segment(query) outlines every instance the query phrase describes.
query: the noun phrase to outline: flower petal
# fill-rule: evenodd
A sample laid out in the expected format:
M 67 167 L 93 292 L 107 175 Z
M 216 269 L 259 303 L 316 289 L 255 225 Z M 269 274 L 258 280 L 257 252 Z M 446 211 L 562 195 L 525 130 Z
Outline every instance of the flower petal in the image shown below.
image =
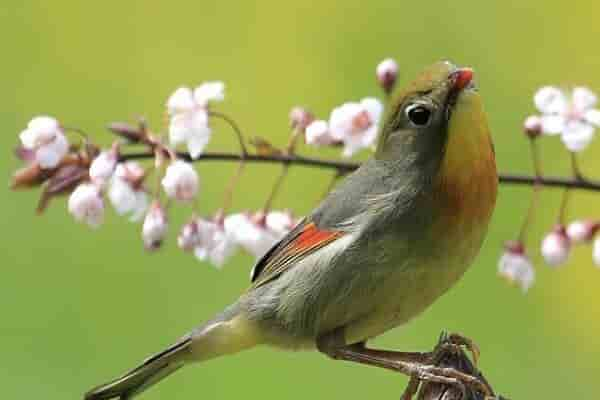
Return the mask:
M 193 159 L 197 159 L 202 153 L 204 149 L 209 142 L 211 137 L 211 130 L 207 125 L 195 130 L 192 135 L 190 135 L 187 141 L 187 145 L 188 151 L 190 155 Z
M 534 96 L 534 103 L 540 112 L 547 114 L 554 113 L 562 113 L 566 112 L 568 104 L 567 98 L 563 91 L 555 87 L 550 86 L 546 86 L 539 89 Z
M 562 133 L 565 128 L 566 122 L 565 116 L 557 115 L 542 115 L 541 118 L 542 130 L 544 134 L 550 135 L 554 135 Z
M 600 127 L 600 110 L 596 109 L 590 109 L 585 112 L 584 116 L 584 120 L 593 125 Z
M 225 86 L 223 82 L 219 81 L 213 81 L 211 82 L 206 82 L 197 87 L 194 91 L 194 98 L 197 104 L 203 107 L 207 106 L 209 102 L 214 101 L 224 101 L 224 92 Z
M 572 92 L 572 102 L 575 109 L 580 111 L 584 111 L 589 109 L 595 106 L 597 102 L 597 96 L 589 89 L 585 87 L 575 87 Z
M 372 124 L 377 125 L 380 119 L 383 112 L 384 107 L 382 103 L 378 99 L 369 97 L 362 99 L 360 105 L 366 109 L 372 122 Z
M 187 87 L 180 87 L 170 96 L 167 102 L 167 109 L 170 115 L 174 115 L 180 113 L 192 110 L 196 105 L 193 96 L 192 90 Z
M 311 145 L 320 146 L 329 145 L 335 142 L 334 138 L 331 135 L 328 128 L 327 122 L 323 120 L 316 120 L 309 124 L 306 128 L 305 133 L 305 137 L 306 143 Z
M 585 149 L 589 145 L 593 138 L 594 134 L 594 127 L 588 123 L 575 120 L 568 122 L 562 135 L 561 138 L 566 147 L 573 152 L 579 152 Z

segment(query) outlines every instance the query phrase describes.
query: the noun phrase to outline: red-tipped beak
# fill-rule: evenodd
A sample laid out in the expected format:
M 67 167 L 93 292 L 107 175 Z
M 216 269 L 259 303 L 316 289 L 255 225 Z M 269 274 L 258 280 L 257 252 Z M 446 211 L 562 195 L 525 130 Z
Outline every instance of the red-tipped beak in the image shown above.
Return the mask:
M 453 72 L 449 77 L 454 80 L 453 89 L 458 92 L 462 90 L 470 84 L 472 80 L 473 76 L 473 70 L 469 68 L 462 68 Z

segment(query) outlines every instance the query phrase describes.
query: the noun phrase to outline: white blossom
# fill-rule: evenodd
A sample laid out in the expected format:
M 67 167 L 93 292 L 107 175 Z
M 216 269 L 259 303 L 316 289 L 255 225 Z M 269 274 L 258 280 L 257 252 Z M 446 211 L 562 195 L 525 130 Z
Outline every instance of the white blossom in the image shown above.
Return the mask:
M 519 286 L 523 292 L 527 292 L 529 288 L 533 285 L 535 278 L 535 272 L 532 263 L 525 253 L 523 246 L 519 243 L 506 246 L 504 253 L 501 256 L 498 265 L 498 275 Z
M 68 201 L 68 211 L 74 216 L 77 221 L 86 223 L 90 226 L 96 228 L 102 224 L 104 215 L 104 203 L 99 189 L 96 185 L 89 183 L 82 183 L 71 194 Z
M 194 167 L 189 163 L 179 160 L 178 160 L 171 163 L 167 168 L 166 173 L 161 182 L 164 189 L 168 196 L 182 202 L 188 202 L 194 199 L 198 192 L 199 188 L 199 177 Z
M 542 130 L 545 134 L 552 135 L 560 134 L 563 142 L 569 151 L 579 152 L 586 148 L 593 138 L 595 128 L 600 126 L 600 110 L 596 109 L 597 97 L 593 92 L 585 87 L 575 87 L 569 93 L 552 86 L 546 86 L 538 90 L 534 97 L 534 103 L 542 114 L 541 118 Z
M 259 258 L 265 254 L 278 240 L 278 235 L 268 229 L 265 224 L 264 218 L 262 219 L 242 213 L 227 216 L 224 221 L 224 225 L 225 233 L 243 248 L 250 253 Z
M 175 146 L 185 143 L 190 154 L 195 160 L 200 155 L 210 140 L 212 132 L 208 124 L 208 114 L 205 108 L 196 103 L 191 89 L 185 87 L 181 87 L 174 92 L 167 102 L 167 108 L 170 116 L 169 131 L 169 137 L 171 145 Z
M 567 261 L 570 251 L 570 241 L 565 229 L 563 226 L 559 226 L 546 235 L 542 241 L 541 246 L 541 253 L 545 261 L 549 266 L 554 267 L 560 266 Z
M 154 202 L 149 209 L 144 220 L 142 228 L 142 236 L 145 248 L 149 250 L 154 250 L 159 248 L 163 241 L 167 233 L 168 227 L 167 217 L 165 211 L 158 202 Z
M 35 160 L 41 168 L 48 169 L 55 168 L 67 154 L 69 150 L 69 144 L 57 120 L 51 117 L 45 116 L 39 116 L 32 119 L 25 130 L 21 132 L 20 139 L 24 148 L 33 151 Z
M 323 120 L 315 120 L 306 127 L 305 134 L 305 139 L 307 144 L 318 146 L 325 146 L 330 145 L 335 143 L 336 141 L 332 136 L 329 130 L 327 122 Z
M 198 219 L 197 223 L 200 240 L 194 249 L 194 253 L 197 258 L 201 260 L 209 260 L 215 267 L 219 268 L 223 266 L 227 259 L 233 255 L 237 248 L 237 243 L 231 236 L 227 234 L 222 223 L 202 219 Z
M 330 115 L 329 128 L 331 135 L 336 141 L 340 141 L 344 143 L 344 148 L 343 155 L 347 157 L 351 156 L 362 148 L 366 148 L 372 146 L 375 142 L 378 131 L 378 126 L 383 110 L 383 106 L 381 102 L 374 98 L 365 98 L 359 103 L 352 102 L 346 103 L 334 109 Z
M 136 221 L 142 218 L 148 206 L 148 196 L 141 186 L 144 175 L 144 170 L 138 163 L 131 161 L 118 164 L 110 182 L 110 187 L 108 191 L 108 196 L 117 213 L 120 215 L 130 214 L 131 221 Z
M 568 237 L 573 244 L 577 244 L 589 242 L 593 237 L 597 229 L 597 224 L 590 221 L 582 220 L 576 220 L 569 224 L 566 231 Z
M 109 181 L 113 174 L 115 170 L 118 160 L 118 156 L 117 152 L 113 150 L 107 151 L 102 151 L 92 162 L 89 169 L 89 175 L 92 182 L 100 186 L 104 186 Z
M 202 239 L 199 229 L 197 218 L 194 218 L 183 226 L 178 236 L 177 241 L 178 247 L 185 251 L 191 251 L 200 244 Z
M 267 229 L 271 232 L 280 240 L 292 230 L 296 224 L 296 221 L 290 211 L 270 211 L 265 218 L 265 225 Z
M 219 81 L 213 81 L 209 82 L 206 82 L 202 84 L 195 89 L 193 94 L 195 102 L 200 106 L 204 107 L 208 106 L 210 102 L 223 101 L 224 99 L 224 94 L 225 86 L 223 82 Z

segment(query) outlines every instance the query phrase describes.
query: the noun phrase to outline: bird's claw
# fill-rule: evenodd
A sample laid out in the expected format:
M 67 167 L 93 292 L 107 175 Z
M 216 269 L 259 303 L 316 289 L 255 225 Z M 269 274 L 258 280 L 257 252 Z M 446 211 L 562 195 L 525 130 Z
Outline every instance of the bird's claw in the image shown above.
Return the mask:
M 457 350 L 461 347 L 465 347 L 471 355 L 473 362 L 474 366 L 477 367 L 480 356 L 480 351 L 479 347 L 475 342 L 459 333 L 449 333 L 444 331 L 442 332 L 434 353 L 443 353 L 448 351 Z

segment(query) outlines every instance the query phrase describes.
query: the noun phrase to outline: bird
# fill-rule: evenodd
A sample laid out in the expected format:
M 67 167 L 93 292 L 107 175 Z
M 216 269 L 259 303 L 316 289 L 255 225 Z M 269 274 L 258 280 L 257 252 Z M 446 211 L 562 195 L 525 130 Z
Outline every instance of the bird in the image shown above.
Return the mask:
M 459 67 L 448 61 L 439 61 L 422 70 L 413 81 L 393 95 L 379 129 L 377 145 L 372 156 L 355 171 L 344 178 L 320 203 L 316 208 L 257 262 L 252 270 L 250 287 L 233 303 L 212 319 L 196 328 L 162 351 L 148 358 L 140 365 L 114 380 L 91 389 L 84 396 L 84 400 L 130 399 L 186 365 L 206 361 L 262 345 L 289 350 L 313 350 L 335 359 L 364 363 L 444 382 L 472 383 L 469 376 L 438 369 L 406 353 L 366 348 L 366 342 L 393 328 L 406 325 L 444 294 L 462 277 L 480 251 L 495 207 L 498 179 L 493 144 L 480 93 L 473 81 L 474 73 L 471 68 Z

